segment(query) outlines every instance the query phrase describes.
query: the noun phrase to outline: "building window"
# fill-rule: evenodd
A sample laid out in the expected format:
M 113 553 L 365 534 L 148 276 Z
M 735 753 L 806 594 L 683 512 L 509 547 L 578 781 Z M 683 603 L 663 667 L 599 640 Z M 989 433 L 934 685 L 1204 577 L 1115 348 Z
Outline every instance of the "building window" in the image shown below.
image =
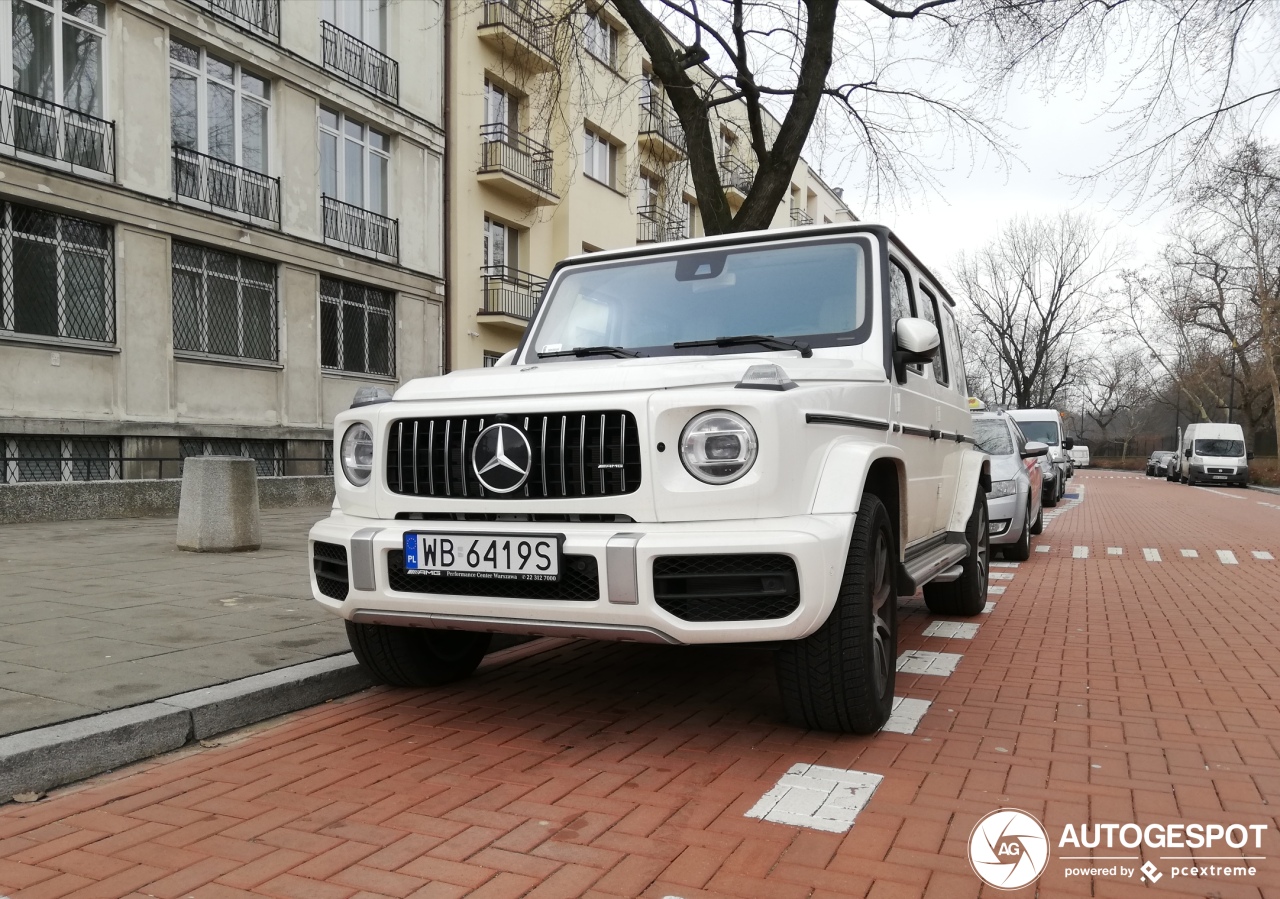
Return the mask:
M 69 438 L 50 436 L 22 437 L 0 437 L 0 483 L 119 480 L 121 476 L 121 441 L 117 438 L 101 438 L 91 437 Z
M 519 99 L 516 95 L 486 78 L 484 85 L 484 122 L 487 138 L 492 139 L 507 139 L 519 131 Z
M 399 64 L 384 53 L 387 42 L 387 0 L 324 0 L 321 9 L 321 30 L 323 61 L 326 68 L 337 72 L 349 80 L 393 102 L 399 102 Z
M 202 48 L 171 38 L 170 43 L 170 89 L 172 141 L 175 146 L 200 153 L 260 173 L 266 173 L 268 165 L 268 125 L 270 105 L 270 82 L 265 78 L 245 70 L 238 64 L 212 55 Z
M 390 157 L 390 138 L 377 130 L 348 118 L 344 114 L 321 107 L 319 118 L 321 154 L 321 189 L 323 194 L 353 206 L 386 216 L 388 207 L 388 181 Z
M 617 29 L 598 11 L 587 14 L 584 37 L 585 48 L 591 55 L 611 69 L 617 69 L 617 61 L 619 34 Z
M 519 230 L 486 216 L 484 220 L 483 255 L 484 265 L 496 274 L 503 274 L 508 271 L 513 273 L 519 269 Z
M 385 51 L 387 42 L 387 0 L 322 0 L 321 13 L 322 20 L 330 23 L 341 30 L 379 51 Z
M 503 353 L 485 350 L 483 353 L 483 367 L 488 368 L 495 367 L 503 355 Z
M 585 147 L 584 172 L 588 177 L 614 188 L 617 163 L 617 147 L 588 127 L 585 130 Z
M 661 197 L 662 179 L 652 173 L 642 170 L 639 175 L 637 186 L 637 202 L 642 207 L 656 208 L 660 205 Z
M 697 204 L 691 200 L 685 199 L 682 204 L 683 208 L 683 232 L 682 236 L 685 238 L 692 238 L 696 236 L 696 230 L 698 211 Z
M 253 258 L 174 241 L 172 247 L 173 339 L 175 350 L 254 360 L 275 361 L 278 355 L 276 270 L 274 264 Z
M 188 458 L 212 455 L 237 456 L 255 460 L 257 477 L 278 477 L 284 475 L 284 456 L 282 442 L 273 440 L 203 439 L 183 439 L 180 443 L 180 455 L 183 460 Z
M 393 293 L 345 281 L 321 277 L 320 282 L 320 318 L 321 364 L 324 369 L 388 376 L 395 376 L 395 305 Z
M 111 227 L 16 204 L 0 204 L 4 221 L 0 230 L 0 278 L 3 292 L 0 304 L 0 331 L 111 343 L 115 339 L 115 285 Z

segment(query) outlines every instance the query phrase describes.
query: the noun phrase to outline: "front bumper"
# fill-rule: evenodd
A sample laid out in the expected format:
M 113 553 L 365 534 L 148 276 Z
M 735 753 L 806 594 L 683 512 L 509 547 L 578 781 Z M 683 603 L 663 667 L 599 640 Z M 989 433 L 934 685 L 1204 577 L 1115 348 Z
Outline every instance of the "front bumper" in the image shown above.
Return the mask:
M 316 541 L 345 548 L 350 582 L 344 600 L 327 596 L 318 586 L 313 563 L 311 577 L 312 597 L 347 620 L 459 630 L 567 636 L 668 643 L 735 643 L 801 639 L 814 631 L 830 616 L 843 574 L 855 516 L 835 514 L 737 521 L 662 523 L 433 522 L 356 518 L 337 511 L 311 528 L 312 556 Z M 402 550 L 404 533 L 411 532 L 563 534 L 563 555 L 595 557 L 600 595 L 591 601 L 432 594 L 394 590 L 391 581 L 389 554 Z M 780 619 L 703 622 L 682 620 L 659 605 L 654 593 L 654 560 L 662 556 L 721 555 L 730 554 L 780 554 L 794 559 L 801 600 L 793 612 Z
M 1000 545 L 1017 543 L 1024 529 L 1027 510 L 1026 495 L 1020 484 L 1018 491 L 1013 494 L 994 498 L 988 496 L 988 514 L 990 523 L 993 528 L 990 532 L 989 541 L 992 545 Z
M 1244 467 L 1192 464 L 1190 468 L 1190 475 L 1194 480 L 1201 482 L 1233 485 L 1248 484 L 1249 480 L 1248 468 Z

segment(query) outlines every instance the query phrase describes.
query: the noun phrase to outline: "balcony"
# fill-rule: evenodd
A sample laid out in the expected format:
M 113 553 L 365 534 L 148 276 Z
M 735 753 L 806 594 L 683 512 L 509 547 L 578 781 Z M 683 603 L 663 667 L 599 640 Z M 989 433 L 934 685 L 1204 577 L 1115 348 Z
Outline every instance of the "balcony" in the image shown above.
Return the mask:
M 754 171 L 743 161 L 735 157 L 722 157 L 720 161 L 721 185 L 731 205 L 740 206 L 745 200 L 746 196 L 750 191 L 754 181 Z
M 173 150 L 173 177 L 175 194 L 184 205 L 199 205 L 219 214 L 227 214 L 269 227 L 280 228 L 280 180 L 186 148 L 174 145 Z
M 677 116 L 657 97 L 651 96 L 641 103 L 641 112 L 638 142 L 656 158 L 663 161 L 668 161 L 683 157 L 686 151 L 685 136 Z
M 375 48 L 361 41 L 327 21 L 322 21 L 323 62 L 325 67 L 351 82 L 393 103 L 398 102 L 398 63 Z
M 506 266 L 486 266 L 481 269 L 483 286 L 482 291 L 482 305 L 478 313 L 481 322 L 513 330 L 523 330 L 534 314 L 538 302 L 546 285 L 546 279 Z
M 231 23 L 267 38 L 275 43 L 279 43 L 280 29 L 280 0 L 192 0 L 196 5 L 208 10 L 215 16 L 229 20 Z
M 481 146 L 481 162 L 478 174 L 478 180 L 521 201 L 537 206 L 552 205 L 559 200 L 551 191 L 552 169 L 552 152 L 549 147 L 532 140 L 505 123 L 483 125 L 480 130 Z
M 327 195 L 322 195 L 323 225 L 325 243 L 362 254 L 371 255 L 392 262 L 398 262 L 398 221 L 341 201 Z
M 792 226 L 798 226 L 812 225 L 814 221 L 813 217 L 803 210 L 793 206 L 790 210 L 790 219 Z
M 678 240 L 685 237 L 686 223 L 657 205 L 644 205 L 637 209 L 637 244 Z
M 504 60 L 519 64 L 532 73 L 545 73 L 555 68 L 552 18 L 542 6 L 532 0 L 484 0 L 483 18 L 478 30 L 479 38 L 494 47 L 502 56 Z
M 55 168 L 65 168 L 74 173 L 115 178 L 114 123 L 30 95 L 0 87 L 0 153 L 20 157 L 29 154 L 54 163 Z

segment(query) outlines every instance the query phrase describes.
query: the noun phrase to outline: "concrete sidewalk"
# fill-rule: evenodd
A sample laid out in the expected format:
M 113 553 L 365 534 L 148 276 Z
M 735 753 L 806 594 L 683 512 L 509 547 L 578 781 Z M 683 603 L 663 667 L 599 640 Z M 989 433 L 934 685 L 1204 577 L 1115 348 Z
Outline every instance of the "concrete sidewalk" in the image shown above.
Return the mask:
M 328 514 L 328 506 L 262 511 L 262 549 L 249 553 L 201 554 L 178 551 L 175 546 L 176 519 L 127 519 L 0 526 L 0 736 L 161 698 L 349 651 L 341 621 L 310 599 L 306 534 L 311 524 Z

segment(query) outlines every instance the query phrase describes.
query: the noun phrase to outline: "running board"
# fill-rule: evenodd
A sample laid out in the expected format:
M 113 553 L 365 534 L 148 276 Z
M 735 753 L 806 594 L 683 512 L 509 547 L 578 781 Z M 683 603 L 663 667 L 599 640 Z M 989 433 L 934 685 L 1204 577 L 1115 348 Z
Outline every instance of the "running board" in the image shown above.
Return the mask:
M 959 576 L 959 570 L 952 576 L 952 569 L 960 563 L 968 556 L 969 550 L 967 544 L 946 542 L 937 544 L 916 554 L 911 554 L 900 568 L 898 592 L 901 596 L 912 596 L 921 586 L 931 581 L 946 578 L 952 580 Z

